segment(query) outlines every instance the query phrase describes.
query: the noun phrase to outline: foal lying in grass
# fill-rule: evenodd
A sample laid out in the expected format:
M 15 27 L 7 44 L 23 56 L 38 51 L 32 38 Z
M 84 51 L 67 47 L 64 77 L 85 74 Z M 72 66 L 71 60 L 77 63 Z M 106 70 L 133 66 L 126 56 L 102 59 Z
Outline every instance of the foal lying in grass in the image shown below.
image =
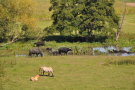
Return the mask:
M 35 76 L 30 78 L 31 81 L 37 81 L 40 76 L 41 75 L 37 75 Z

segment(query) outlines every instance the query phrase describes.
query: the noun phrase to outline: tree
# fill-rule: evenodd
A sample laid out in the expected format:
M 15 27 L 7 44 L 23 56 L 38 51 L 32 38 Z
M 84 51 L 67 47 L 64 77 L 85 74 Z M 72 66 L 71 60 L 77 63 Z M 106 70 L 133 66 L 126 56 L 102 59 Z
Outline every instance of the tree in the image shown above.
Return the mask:
M 52 5 L 50 9 L 51 10 L 53 10 L 53 14 L 52 17 L 53 21 L 53 25 L 50 27 L 53 27 L 58 31 L 61 33 L 61 32 L 65 32 L 69 30 L 71 32 L 73 32 L 73 30 L 79 30 L 80 34 L 81 35 L 86 36 L 88 39 L 97 33 L 104 34 L 109 36 L 113 35 L 114 37 L 115 30 L 118 26 L 119 19 L 115 12 L 114 7 L 113 9 L 114 0 L 63 0 L 65 1 L 57 0 L 51 0 Z
M 73 27 L 75 30 L 75 27 L 73 26 L 71 21 L 72 21 L 74 17 L 72 13 L 70 12 L 74 9 L 72 9 L 72 5 L 73 1 L 71 0 L 51 0 L 51 3 L 52 5 L 49 10 L 52 11 L 53 11 L 52 20 L 53 18 L 53 24 L 50 28 L 50 29 L 46 28 L 49 30 L 52 31 L 52 30 L 50 30 L 51 28 L 52 29 L 52 26 L 54 31 L 54 27 L 56 32 L 58 31 L 60 34 L 61 35 L 66 33 L 71 34 Z
M 120 33 L 122 29 L 123 24 L 126 13 L 126 1 L 123 0 L 124 4 L 124 10 L 122 14 L 121 21 L 120 23 L 119 21 L 119 23 L 116 34 L 115 40 L 118 41 L 120 34 Z
M 87 37 L 92 37 L 93 34 L 94 36 L 94 32 L 99 32 L 108 33 L 113 31 L 111 30 L 118 27 L 118 23 L 119 19 L 117 15 L 115 13 L 113 6 L 114 0 L 82 0 L 84 1 L 80 3 L 82 8 L 80 14 L 79 13 L 76 17 L 76 21 L 79 20 L 78 22 L 80 22 L 78 26 L 79 26 L 80 33 L 87 32 Z M 109 31 L 106 31 L 107 30 Z
M 34 3 L 33 0 L 0 0 L 0 14 L 1 12 L 0 19 L 0 36 L 1 34 L 0 38 L 1 40 L 5 40 L 10 42 L 14 42 L 19 39 L 21 38 L 25 38 L 29 37 L 29 34 L 26 34 L 31 31 L 32 34 L 35 34 L 36 37 L 37 34 L 36 35 L 34 30 L 34 29 L 36 26 L 36 20 L 37 19 L 33 18 L 34 7 Z M 37 33 L 37 30 L 36 32 Z

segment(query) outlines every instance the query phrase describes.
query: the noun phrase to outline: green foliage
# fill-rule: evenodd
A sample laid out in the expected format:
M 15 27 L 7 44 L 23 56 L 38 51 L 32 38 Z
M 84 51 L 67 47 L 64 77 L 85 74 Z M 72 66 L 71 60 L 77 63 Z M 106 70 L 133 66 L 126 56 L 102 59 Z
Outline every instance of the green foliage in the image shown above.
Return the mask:
M 71 19 L 72 21 L 74 17 L 73 16 L 71 12 L 72 10 L 71 6 L 72 2 L 67 0 L 63 1 L 59 0 L 51 0 L 50 3 L 51 1 L 52 5 L 49 10 L 52 11 L 53 10 L 52 18 L 53 20 L 53 25 L 51 26 L 52 28 L 48 29 L 50 30 L 49 33 L 51 31 L 52 33 L 53 31 L 52 29 L 52 32 L 51 29 L 53 28 L 54 29 L 55 27 L 56 30 L 54 31 L 58 31 L 60 34 L 61 35 L 67 34 L 65 33 L 72 34 L 70 33 L 74 30 L 71 29 L 76 28 L 74 26 L 72 27 Z
M 117 28 L 119 19 L 118 20 L 118 16 L 115 13 L 113 6 L 114 2 L 114 0 L 100 0 L 102 1 L 96 0 L 97 1 L 93 0 L 89 1 L 85 0 L 67 0 L 63 1 L 59 0 L 51 0 L 52 7 L 51 5 L 50 10 L 53 10 L 53 14 L 52 17 L 53 21 L 53 25 L 50 27 L 53 27 L 53 30 L 51 31 L 52 28 L 48 29 L 51 32 L 53 32 L 54 29 L 59 32 L 61 36 L 64 33 L 69 33 L 70 36 L 73 31 L 79 30 L 80 34 L 86 36 L 90 37 L 95 34 L 96 35 L 95 33 L 98 32 L 101 34 L 103 33 L 105 35 L 109 36 L 113 34 L 114 36 L 114 29 Z M 93 32 L 94 31 L 96 32 Z
M 98 1 L 100 0 L 98 0 L 94 1 L 96 0 L 86 1 L 84 0 L 84 3 L 81 3 L 82 5 L 84 4 L 84 6 L 81 11 L 81 14 L 78 15 L 77 20 L 79 17 L 80 22 L 79 27 L 81 31 L 80 32 L 88 31 L 87 32 L 89 37 L 95 33 L 98 32 L 106 33 L 106 36 L 108 33 L 108 36 L 112 34 L 112 32 L 113 28 L 117 28 L 118 22 L 119 21 L 118 16 L 115 15 L 117 14 L 115 14 L 113 6 L 114 0 L 109 0 L 111 1 L 105 0 Z
M 135 52 L 135 46 L 133 46 L 130 50 L 131 52 Z
M 0 0 L 0 14 L 1 12 L 0 19 L 0 36 L 1 34 L 0 38 L 1 40 L 5 40 L 8 41 L 13 42 L 19 39 L 24 38 L 36 38 L 40 36 L 40 35 L 36 33 L 39 32 L 39 34 L 41 30 L 37 30 L 36 23 L 35 24 L 36 19 L 32 17 L 33 13 L 33 9 L 34 3 L 32 0 Z M 30 33 L 34 35 L 33 36 L 31 35 L 30 34 Z M 25 25 L 25 29 L 24 27 Z

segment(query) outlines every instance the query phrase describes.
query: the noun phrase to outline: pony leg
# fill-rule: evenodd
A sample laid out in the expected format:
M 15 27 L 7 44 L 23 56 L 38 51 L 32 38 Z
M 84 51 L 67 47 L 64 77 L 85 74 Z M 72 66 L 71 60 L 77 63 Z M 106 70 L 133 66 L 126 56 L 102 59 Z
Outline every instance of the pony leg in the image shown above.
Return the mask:
M 48 72 L 48 76 L 50 76 L 50 72 Z
M 41 69 L 40 67 L 39 72 L 39 74 L 42 74 Z
M 44 72 L 43 70 L 43 76 L 44 74 L 45 70 Z
M 52 75 L 50 76 L 54 77 L 54 75 L 52 71 L 51 73 Z

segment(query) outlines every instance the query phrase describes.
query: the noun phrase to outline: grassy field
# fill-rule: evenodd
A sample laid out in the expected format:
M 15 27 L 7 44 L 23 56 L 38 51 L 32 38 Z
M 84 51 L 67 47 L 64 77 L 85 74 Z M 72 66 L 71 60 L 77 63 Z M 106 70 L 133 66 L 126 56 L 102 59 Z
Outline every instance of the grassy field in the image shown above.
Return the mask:
M 39 20 L 44 21 L 48 20 L 49 19 L 50 19 L 52 13 L 48 10 L 51 4 L 50 5 L 50 0 L 33 0 L 36 2 L 35 9 L 35 17 L 39 18 Z
M 125 18 L 125 20 L 123 26 L 123 31 L 124 33 L 128 33 L 135 34 L 135 15 L 127 15 Z
M 133 60 L 134 57 L 115 57 L 97 56 L 99 57 L 93 56 L 61 56 L 57 57 L 48 56 L 50 57 L 36 58 L 23 58 L 25 57 L 16 58 L 12 57 L 12 58 L 9 57 L 5 58 L 1 58 L 1 60 L 5 60 L 6 61 L 5 68 L 4 67 L 5 74 L 3 79 L 3 88 L 6 90 L 135 90 L 135 66 L 131 64 L 127 65 L 122 64 L 124 65 L 103 64 L 115 60 Z M 53 67 L 54 71 L 55 77 L 41 76 L 37 82 L 32 82 L 28 79 L 33 76 L 38 74 L 38 68 L 42 66 L 49 66 Z
M 124 1 L 131 2 L 135 2 L 135 0 L 126 0 Z

